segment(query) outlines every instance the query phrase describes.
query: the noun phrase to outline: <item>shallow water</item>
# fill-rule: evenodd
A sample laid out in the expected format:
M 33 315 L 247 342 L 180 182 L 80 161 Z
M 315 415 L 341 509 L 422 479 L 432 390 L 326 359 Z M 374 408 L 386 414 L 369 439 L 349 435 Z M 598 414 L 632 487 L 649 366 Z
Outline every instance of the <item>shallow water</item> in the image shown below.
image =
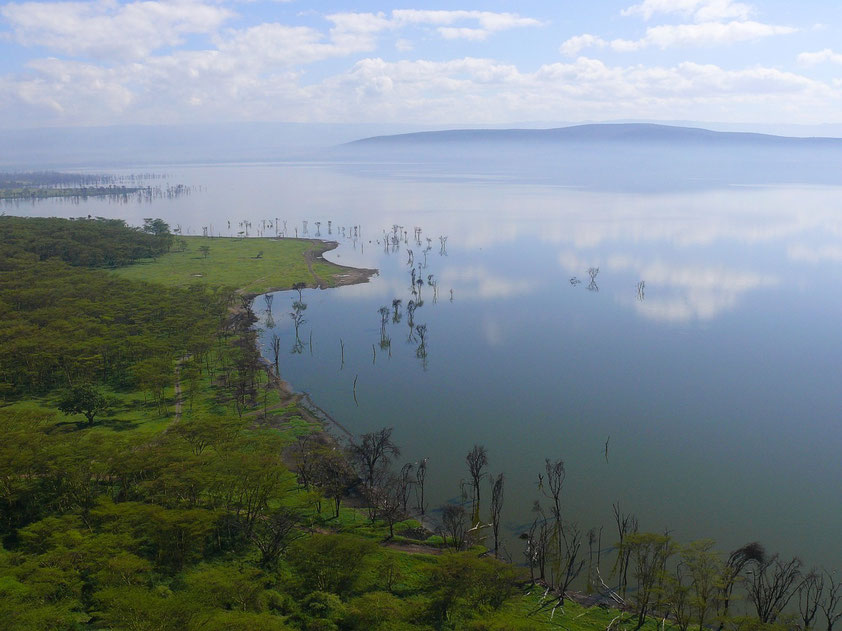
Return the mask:
M 842 478 L 842 373 L 840 369 L 842 297 L 842 188 L 825 184 L 752 185 L 753 179 L 642 191 L 606 190 L 483 175 L 466 168 L 442 174 L 419 168 L 315 163 L 165 167 L 173 181 L 203 188 L 186 198 L 119 207 L 95 199 L 76 205 L 55 201 L 5 209 L 12 214 L 119 216 L 138 224 L 144 216 L 160 216 L 196 235 L 206 225 L 219 234 L 237 233 L 239 220 L 286 219 L 288 234 L 307 232 L 341 242 L 326 258 L 344 264 L 378 268 L 381 273 L 366 285 L 304 292 L 303 353 L 293 354 L 292 292 L 280 292 L 273 304 L 275 326 L 260 335 L 268 357 L 272 332 L 282 337 L 281 375 L 356 433 L 390 425 L 407 461 L 429 456 L 428 497 L 433 507 L 459 496 L 459 482 L 468 476 L 464 456 L 476 442 L 488 448 L 491 473 L 506 473 L 504 522 L 514 536 L 530 521 L 544 458 L 564 458 L 567 474 L 564 496 L 567 513 L 584 530 L 604 524 L 603 542 L 613 541 L 612 502 L 637 515 L 644 530 L 670 529 L 681 542 L 711 536 L 723 550 L 757 539 L 772 550 L 830 567 L 842 567 L 840 485 Z M 417 334 L 410 340 L 405 305 L 412 298 L 407 250 L 412 250 L 424 305 L 415 311 L 414 323 L 427 325 L 426 358 L 418 356 Z M 381 348 L 380 307 L 402 299 L 401 322 L 385 324 L 391 350 Z M 383 243 L 394 224 L 409 233 L 394 252 Z M 507 548 L 520 561 L 521 552 L 514 537 Z M 437 301 L 427 281 L 431 273 L 437 284 Z M 413 242 L 415 226 L 421 228 L 421 246 Z M 345 342 L 344 367 L 340 359 L 340 339 Z M 588 268 L 599 268 L 592 284 Z M 361 238 L 347 238 L 359 226 Z

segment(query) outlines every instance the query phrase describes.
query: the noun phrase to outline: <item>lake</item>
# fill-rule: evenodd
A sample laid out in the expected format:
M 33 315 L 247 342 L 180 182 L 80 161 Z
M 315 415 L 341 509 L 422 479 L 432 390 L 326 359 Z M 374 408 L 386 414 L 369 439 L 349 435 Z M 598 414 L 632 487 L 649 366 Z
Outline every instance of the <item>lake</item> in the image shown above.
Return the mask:
M 268 357 L 273 332 L 282 339 L 281 375 L 355 433 L 391 426 L 403 451 L 401 462 L 429 458 L 427 495 L 433 508 L 459 497 L 459 482 L 468 477 L 465 456 L 475 443 L 488 448 L 490 474 L 506 474 L 504 516 L 512 559 L 523 559 L 517 536 L 531 521 L 544 459 L 564 459 L 567 473 L 563 496 L 567 513 L 583 530 L 604 525 L 603 543 L 615 541 L 612 502 L 637 515 L 642 530 L 669 530 L 680 542 L 712 537 L 723 551 L 751 541 L 829 568 L 842 566 L 838 537 L 842 529 L 842 369 L 842 188 L 828 181 L 775 184 L 748 176 L 690 182 L 685 186 L 592 186 L 550 177 L 537 179 L 478 171 L 466 164 L 438 170 L 410 163 L 311 163 L 157 166 L 175 182 L 200 187 L 191 195 L 150 205 L 55 201 L 3 207 L 10 214 L 118 216 L 138 225 L 144 216 L 158 216 L 190 233 L 237 234 L 240 220 L 252 221 L 252 235 L 264 219 L 286 221 L 287 233 L 334 239 L 341 245 L 325 257 L 342 264 L 377 268 L 380 274 L 364 285 L 304 292 L 303 353 L 291 353 L 295 339 L 290 310 L 297 293 L 281 292 L 273 301 L 274 328 L 261 312 L 261 341 Z M 407 323 L 412 268 L 423 282 L 413 324 L 426 326 L 425 347 Z M 399 323 L 390 314 L 382 332 L 379 308 L 401 299 Z

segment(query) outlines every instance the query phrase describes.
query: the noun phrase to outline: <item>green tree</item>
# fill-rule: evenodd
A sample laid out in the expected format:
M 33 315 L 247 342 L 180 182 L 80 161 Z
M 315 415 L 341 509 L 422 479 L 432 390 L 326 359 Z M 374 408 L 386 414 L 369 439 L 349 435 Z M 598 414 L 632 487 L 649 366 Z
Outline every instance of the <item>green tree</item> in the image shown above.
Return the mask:
M 650 610 L 655 607 L 655 603 L 660 594 L 666 574 L 666 563 L 676 550 L 670 535 L 653 533 L 634 533 L 626 536 L 625 544 L 628 550 L 633 564 L 633 571 L 637 586 L 632 602 L 637 618 L 636 630 L 642 627 Z
M 342 534 L 332 535 L 315 534 L 309 537 L 294 542 L 290 547 L 288 558 L 292 566 L 308 588 L 340 594 L 347 593 L 355 581 L 366 557 L 373 552 L 376 546 L 373 542 Z
M 93 425 L 96 416 L 105 412 L 110 408 L 110 400 L 97 388 L 90 383 L 69 387 L 62 395 L 57 408 L 66 415 L 83 414 L 87 420 L 89 426 Z

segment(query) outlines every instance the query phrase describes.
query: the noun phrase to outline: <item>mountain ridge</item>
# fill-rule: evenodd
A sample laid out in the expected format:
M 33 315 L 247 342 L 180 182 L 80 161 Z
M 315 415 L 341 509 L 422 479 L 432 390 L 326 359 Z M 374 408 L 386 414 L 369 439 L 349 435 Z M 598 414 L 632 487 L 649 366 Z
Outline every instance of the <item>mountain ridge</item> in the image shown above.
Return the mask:
M 784 145 L 803 145 L 842 146 L 842 138 L 816 136 L 808 137 L 782 136 L 752 132 L 715 131 L 698 127 L 687 127 L 646 123 L 595 123 L 543 129 L 516 128 L 508 129 L 458 129 L 442 131 L 430 131 L 368 137 L 345 143 L 341 147 L 358 147 L 365 146 L 451 143 L 474 144 L 484 142 L 498 142 L 509 143 L 523 141 L 561 144 L 566 143 L 629 142 L 640 143 L 666 143 L 683 142 L 701 144 Z

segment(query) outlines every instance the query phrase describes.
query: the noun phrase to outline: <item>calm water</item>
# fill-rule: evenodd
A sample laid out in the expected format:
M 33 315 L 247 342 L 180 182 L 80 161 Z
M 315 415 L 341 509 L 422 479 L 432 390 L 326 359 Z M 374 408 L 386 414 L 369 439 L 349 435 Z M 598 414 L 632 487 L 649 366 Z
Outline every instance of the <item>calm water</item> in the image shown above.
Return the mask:
M 637 515 L 644 530 L 670 529 L 681 542 L 711 536 L 723 550 L 757 539 L 769 549 L 831 567 L 842 567 L 838 536 L 842 529 L 842 370 L 842 188 L 826 185 L 754 185 L 751 179 L 634 192 L 633 187 L 615 191 L 520 179 L 488 178 L 464 168 L 442 175 L 413 166 L 286 164 L 164 168 L 175 182 L 205 187 L 187 198 L 156 202 L 154 206 L 51 202 L 5 209 L 16 214 L 118 216 L 138 224 L 144 216 L 160 216 L 196 235 L 205 225 L 226 236 L 241 220 L 286 219 L 288 232 L 307 230 L 342 244 L 326 257 L 343 264 L 378 268 L 381 274 L 365 285 L 305 293 L 304 353 L 293 354 L 294 331 L 289 314 L 295 293 L 282 291 L 274 300 L 274 329 L 262 322 L 266 355 L 273 331 L 282 338 L 281 375 L 355 433 L 390 425 L 407 461 L 429 456 L 428 497 L 435 506 L 458 496 L 459 481 L 467 476 L 464 458 L 475 442 L 488 448 L 491 473 L 506 473 L 504 519 L 514 535 L 528 523 L 544 458 L 564 458 L 568 472 L 564 495 L 568 513 L 584 529 L 605 524 L 604 541 L 613 541 L 611 502 Z M 412 249 L 423 300 L 413 319 L 427 326 L 425 358 L 418 356 L 418 338 L 410 339 L 405 308 L 400 322 L 385 325 L 391 351 L 381 349 L 380 307 L 412 299 L 407 251 Z M 383 245 L 394 224 L 409 232 L 395 251 Z M 431 273 L 439 291 L 437 301 L 426 281 Z M 508 551 L 520 561 L 520 548 L 513 541 Z M 350 239 L 351 226 L 360 226 L 361 238 Z M 421 247 L 414 240 L 414 227 L 421 227 Z M 340 362 L 340 338 L 345 344 L 344 367 Z M 588 268 L 599 269 L 592 284 Z

